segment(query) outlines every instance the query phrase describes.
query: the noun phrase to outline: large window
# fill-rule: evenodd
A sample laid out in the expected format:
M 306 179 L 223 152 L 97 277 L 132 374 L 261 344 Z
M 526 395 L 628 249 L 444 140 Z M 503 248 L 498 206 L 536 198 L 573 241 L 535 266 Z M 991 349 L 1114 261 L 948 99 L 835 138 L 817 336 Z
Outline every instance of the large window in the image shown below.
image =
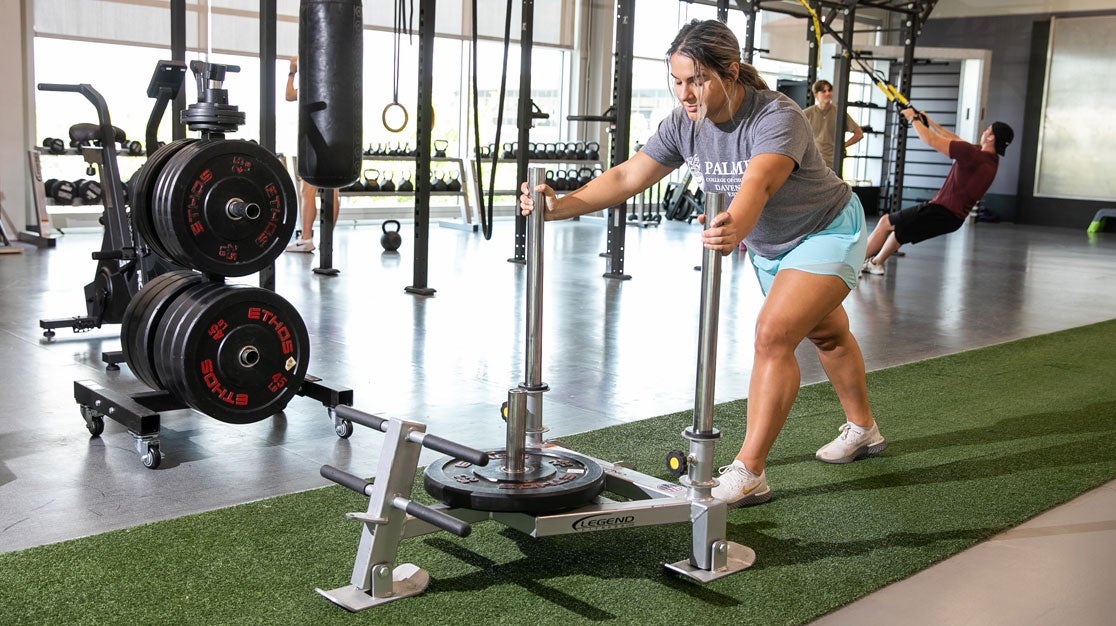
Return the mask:
M 36 3 L 35 78 L 37 82 L 90 83 L 105 96 L 114 123 L 132 139 L 142 141 L 153 101 L 145 93 L 157 61 L 170 58 L 170 50 L 157 42 L 169 42 L 169 3 L 131 0 L 45 0 Z M 391 5 L 372 11 L 372 3 L 365 3 L 362 144 L 366 149 L 381 146 L 415 147 L 419 44 L 417 33 L 395 35 L 391 30 Z M 260 95 L 257 1 L 216 0 L 187 7 L 187 62 L 197 59 L 240 66 L 240 72 L 227 75 L 225 83 L 230 102 L 246 114 L 246 124 L 232 138 L 259 139 Z M 446 140 L 450 157 L 472 155 L 471 38 L 460 34 L 470 11 L 468 1 L 438 1 L 437 30 L 448 35 L 435 38 L 433 76 L 434 140 Z M 573 1 L 567 0 L 536 7 L 535 47 L 532 52 L 532 92 L 535 105 L 550 118 L 536 120 L 531 139 L 537 142 L 567 141 L 572 57 Z M 498 124 L 501 129 L 501 142 L 516 142 L 519 87 L 518 3 L 513 3 L 513 40 L 509 48 L 504 116 L 497 120 L 501 73 L 505 52 L 502 40 L 505 2 L 482 0 L 478 72 L 481 144 L 494 142 Z M 289 57 L 297 48 L 297 2 L 291 0 L 279 3 L 278 44 L 280 58 L 276 60 L 276 151 L 293 156 L 297 150 L 298 106 L 284 100 Z M 66 137 L 68 127 L 77 122 L 96 122 L 94 108 L 77 94 L 36 93 L 37 137 Z M 397 134 L 386 129 L 381 114 L 396 96 L 410 117 L 407 126 Z M 192 75 L 188 73 L 184 90 L 189 104 L 198 98 Z M 171 140 L 169 111 L 158 134 L 161 141 Z M 143 159 L 120 163 L 126 179 Z M 126 16 L 132 22 L 125 29 L 112 17 Z M 129 43 L 109 43 L 116 38 Z

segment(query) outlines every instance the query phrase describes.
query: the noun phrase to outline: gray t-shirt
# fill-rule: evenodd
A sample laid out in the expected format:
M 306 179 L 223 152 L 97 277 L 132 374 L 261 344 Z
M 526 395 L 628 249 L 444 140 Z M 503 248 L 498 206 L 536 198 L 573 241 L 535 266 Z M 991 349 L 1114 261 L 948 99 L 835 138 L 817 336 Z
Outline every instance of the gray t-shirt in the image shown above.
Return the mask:
M 681 106 L 661 122 L 656 133 L 641 150 L 662 165 L 676 168 L 686 163 L 699 187 L 706 192 L 723 192 L 728 194 L 726 205 L 731 202 L 739 188 L 744 171 L 753 155 L 774 153 L 787 156 L 795 162 L 795 168 L 781 188 L 769 199 L 756 224 L 744 241 L 751 251 L 766 258 L 777 258 L 795 247 L 804 238 L 827 227 L 851 198 L 851 188 L 824 163 L 814 142 L 811 129 L 799 106 L 792 100 L 777 91 L 749 89 L 746 98 L 731 120 L 715 125 L 706 118 L 698 131 Z

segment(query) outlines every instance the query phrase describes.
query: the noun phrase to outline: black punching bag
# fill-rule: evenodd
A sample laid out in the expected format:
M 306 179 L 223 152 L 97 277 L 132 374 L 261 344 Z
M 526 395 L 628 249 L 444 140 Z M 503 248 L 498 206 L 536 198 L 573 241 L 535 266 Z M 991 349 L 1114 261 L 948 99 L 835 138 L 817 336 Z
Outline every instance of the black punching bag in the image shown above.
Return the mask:
M 299 34 L 299 118 L 298 173 L 301 178 L 318 187 L 336 188 L 353 184 L 360 176 L 362 152 L 362 81 L 363 21 L 361 0 L 301 0 Z

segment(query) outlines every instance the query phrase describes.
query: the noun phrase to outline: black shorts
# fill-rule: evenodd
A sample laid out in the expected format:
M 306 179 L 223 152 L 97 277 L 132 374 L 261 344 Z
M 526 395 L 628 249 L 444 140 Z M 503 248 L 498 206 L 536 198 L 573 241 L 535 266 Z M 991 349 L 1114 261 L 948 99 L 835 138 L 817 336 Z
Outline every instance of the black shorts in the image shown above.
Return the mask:
M 894 228 L 894 234 L 897 241 L 902 244 L 914 244 L 941 235 L 956 231 L 963 225 L 964 219 L 958 217 L 942 205 L 927 202 L 922 204 L 891 212 L 888 216 L 891 224 Z

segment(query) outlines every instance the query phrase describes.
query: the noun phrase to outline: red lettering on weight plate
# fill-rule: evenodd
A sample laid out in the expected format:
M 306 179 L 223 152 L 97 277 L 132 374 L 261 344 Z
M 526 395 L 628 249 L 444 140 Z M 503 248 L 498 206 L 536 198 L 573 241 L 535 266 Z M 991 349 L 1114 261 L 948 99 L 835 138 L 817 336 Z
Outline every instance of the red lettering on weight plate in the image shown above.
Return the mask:
M 200 363 L 200 367 L 204 375 L 203 379 L 207 386 L 221 401 L 234 406 L 245 406 L 249 403 L 249 398 L 247 394 L 233 392 L 225 387 L 216 376 L 211 359 L 205 359 Z

